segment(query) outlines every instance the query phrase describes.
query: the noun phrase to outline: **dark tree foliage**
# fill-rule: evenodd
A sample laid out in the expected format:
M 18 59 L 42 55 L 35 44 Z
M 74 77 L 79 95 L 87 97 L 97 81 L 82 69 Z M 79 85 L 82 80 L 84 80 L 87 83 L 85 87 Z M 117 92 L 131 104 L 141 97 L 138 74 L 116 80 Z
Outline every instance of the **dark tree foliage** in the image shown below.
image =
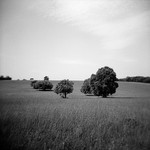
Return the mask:
M 150 83 L 150 77 L 148 77 L 144 79 L 143 82 L 146 83 Z
M 96 81 L 96 75 L 94 74 L 92 74 L 90 80 L 90 84 L 92 93 L 95 95 L 97 95 L 96 92 L 96 85 L 95 87 Z
M 4 77 L 5 76 L 0 76 L 0 80 L 12 80 L 12 78 L 8 76 Z
M 59 82 L 56 86 L 54 90 L 54 91 L 56 94 L 60 94 L 61 97 L 66 98 L 67 94 L 69 94 L 73 92 L 73 84 L 75 84 L 71 81 L 67 80 L 63 80 Z
M 132 77 L 128 77 L 120 79 L 118 80 L 121 81 L 134 82 L 141 82 L 146 83 L 150 83 L 150 77 L 136 76 Z
M 33 86 L 34 89 L 38 89 L 39 86 L 38 85 L 39 81 L 38 81 L 34 83 Z
M 36 88 L 40 90 L 44 90 L 43 91 L 47 90 L 51 90 L 53 88 L 53 84 L 49 81 L 47 80 L 43 80 L 45 81 L 40 81 L 36 82 L 35 86 L 38 86 Z
M 44 79 L 44 81 L 49 81 L 49 77 L 47 76 L 45 76 Z
M 90 83 L 90 78 L 89 78 L 85 80 L 84 81 L 80 91 L 85 94 L 91 94 L 92 93 Z
M 116 88 L 118 87 L 118 83 L 114 81 L 116 81 L 116 74 L 112 68 L 106 67 L 102 67 L 104 68 L 99 69 L 96 74 L 97 75 L 93 74 L 91 75 L 90 82 L 91 89 L 93 94 L 97 96 L 107 97 L 110 93 L 111 95 L 116 92 Z
M 34 85 L 37 81 L 38 80 L 35 80 L 31 81 L 31 85 L 30 83 L 31 87 L 34 87 Z

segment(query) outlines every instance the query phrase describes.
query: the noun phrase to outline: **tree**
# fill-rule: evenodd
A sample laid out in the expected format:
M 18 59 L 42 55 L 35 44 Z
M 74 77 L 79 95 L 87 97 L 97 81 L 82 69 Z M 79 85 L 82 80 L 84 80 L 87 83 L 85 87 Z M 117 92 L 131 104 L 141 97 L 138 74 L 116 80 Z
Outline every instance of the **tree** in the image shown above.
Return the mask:
M 146 78 L 142 81 L 145 83 L 150 83 L 150 77 L 144 77 Z
M 2 74 L 0 77 L 0 80 L 4 80 L 4 76 Z
M 33 82 L 32 80 L 30 84 L 32 88 L 33 86 L 34 88 L 34 84 L 38 81 L 37 80 L 33 80 Z
M 56 86 L 54 90 L 54 91 L 56 94 L 60 94 L 62 96 L 60 97 L 66 98 L 67 94 L 69 94 L 73 92 L 73 84 L 75 84 L 71 81 L 67 80 L 63 80 L 59 82 Z
M 37 87 L 39 90 L 43 90 L 43 91 L 47 90 L 51 90 L 53 87 L 53 85 L 50 81 L 46 80 L 44 81 L 38 81 L 37 83 Z
M 132 81 L 131 77 L 126 77 L 126 81 L 130 82 L 131 81 Z
M 49 81 L 49 77 L 47 76 L 45 76 L 44 79 L 44 81 Z
M 12 80 L 12 78 L 8 76 L 6 76 L 5 79 L 8 80 Z
M 1 77 L 0 75 L 0 80 L 12 80 L 12 78 L 8 76 L 4 77 L 3 74 Z
M 110 93 L 111 95 L 116 92 L 116 88 L 118 87 L 118 83 L 116 82 L 115 82 L 117 78 L 116 79 L 116 74 L 113 69 L 106 66 L 107 67 L 104 67 L 98 70 L 96 74 L 97 75 L 93 74 L 91 75 L 90 82 L 91 89 L 93 94 L 97 96 L 107 97 Z
M 92 93 L 90 83 L 90 78 L 89 78 L 85 80 L 84 81 L 80 91 L 85 94 L 91 94 Z

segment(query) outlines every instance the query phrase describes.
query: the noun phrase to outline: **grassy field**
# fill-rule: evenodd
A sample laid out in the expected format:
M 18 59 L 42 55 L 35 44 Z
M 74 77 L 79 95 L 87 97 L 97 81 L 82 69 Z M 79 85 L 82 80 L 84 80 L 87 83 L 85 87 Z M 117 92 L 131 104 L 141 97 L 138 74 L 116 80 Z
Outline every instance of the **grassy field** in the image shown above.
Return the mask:
M 74 90 L 72 94 L 68 95 L 68 99 L 63 99 L 52 91 L 40 91 L 32 89 L 29 81 L 1 81 L 0 84 L 0 148 L 4 150 L 6 149 L 17 150 L 60 150 L 103 150 L 146 150 L 150 149 L 150 84 L 119 82 L 119 87 L 116 93 L 110 97 L 104 98 L 93 96 L 87 96 L 81 93 L 80 89 L 83 82 L 76 81 L 74 85 Z M 57 82 L 53 80 L 54 88 Z

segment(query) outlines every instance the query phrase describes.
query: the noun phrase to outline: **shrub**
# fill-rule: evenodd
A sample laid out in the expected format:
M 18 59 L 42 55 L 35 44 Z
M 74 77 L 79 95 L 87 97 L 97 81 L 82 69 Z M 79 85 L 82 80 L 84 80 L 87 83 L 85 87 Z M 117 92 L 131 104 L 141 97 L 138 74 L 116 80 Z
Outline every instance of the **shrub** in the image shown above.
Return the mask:
M 1 77 L 0 75 L 0 80 L 12 80 L 12 78 L 8 76 L 4 77 L 3 74 Z
M 61 97 L 66 98 L 67 94 L 74 92 L 73 91 L 73 84 L 75 84 L 71 81 L 67 80 L 63 80 L 59 82 L 56 86 L 54 90 L 54 91 L 56 94 L 60 94 Z
M 51 90 L 53 87 L 53 85 L 50 81 L 46 80 L 44 81 L 38 81 L 36 85 L 35 83 L 35 86 L 37 89 L 45 91 L 46 90 Z
M 49 77 L 47 76 L 45 76 L 44 79 L 44 81 L 49 81 Z

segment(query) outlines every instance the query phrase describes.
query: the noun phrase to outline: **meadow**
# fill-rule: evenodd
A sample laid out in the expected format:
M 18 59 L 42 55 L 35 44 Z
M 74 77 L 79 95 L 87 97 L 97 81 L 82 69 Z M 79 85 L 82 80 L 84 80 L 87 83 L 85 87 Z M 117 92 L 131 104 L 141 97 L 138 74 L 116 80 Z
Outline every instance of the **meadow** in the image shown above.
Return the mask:
M 72 94 L 69 94 L 67 99 L 63 99 L 52 91 L 40 91 L 33 89 L 30 85 L 30 81 L 1 81 L 0 84 L 0 149 L 21 150 L 87 150 L 146 150 L 150 149 L 150 84 L 141 83 L 119 82 L 119 87 L 116 93 L 107 98 L 103 98 L 91 95 L 87 96 L 80 92 L 82 81 L 74 81 L 74 90 Z M 55 88 L 57 81 L 52 81 Z

